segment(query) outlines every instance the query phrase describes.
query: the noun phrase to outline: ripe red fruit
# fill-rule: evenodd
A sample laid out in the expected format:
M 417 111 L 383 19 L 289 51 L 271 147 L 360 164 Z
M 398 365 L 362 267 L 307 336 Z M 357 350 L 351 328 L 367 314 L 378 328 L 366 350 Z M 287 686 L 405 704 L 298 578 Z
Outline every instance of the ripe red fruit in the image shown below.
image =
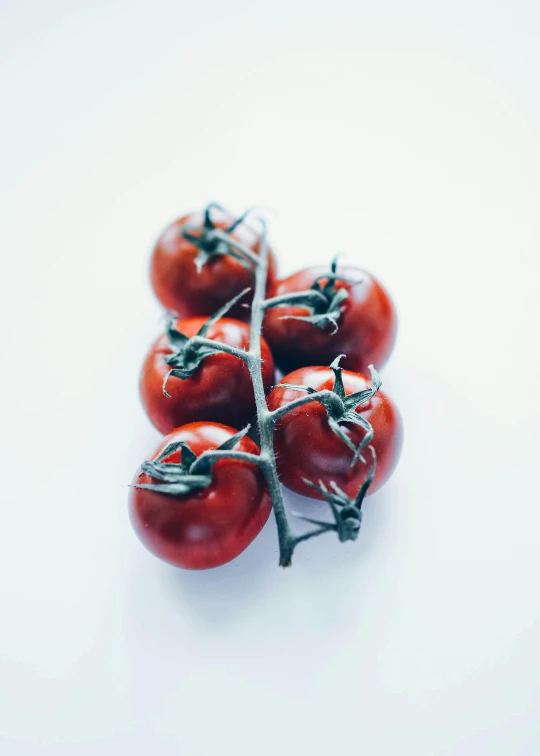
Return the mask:
M 255 408 L 253 387 L 247 366 L 239 357 L 222 352 L 206 356 L 190 377 L 183 379 L 171 376 L 167 382 L 166 389 L 170 397 L 163 394 L 163 383 L 171 368 L 164 359 L 173 352 L 165 333 L 151 347 L 144 362 L 140 379 L 140 393 L 142 402 L 150 420 L 163 433 L 169 433 L 176 427 L 197 421 L 206 420 L 241 427 L 253 419 Z M 206 338 L 245 350 L 249 348 L 250 327 L 240 321 L 225 317 L 210 326 Z M 268 391 L 274 383 L 274 365 L 272 355 L 264 339 L 261 339 L 262 369 L 264 388 Z M 207 320 L 203 316 L 178 321 L 176 325 L 177 330 L 189 337 L 195 336 Z
M 348 296 L 337 305 L 338 316 L 335 324 L 328 320 L 322 322 L 322 327 L 296 317 L 310 317 L 310 310 L 301 306 L 281 306 L 267 310 L 264 321 L 263 333 L 273 353 L 277 365 L 284 372 L 311 365 L 329 365 L 338 355 L 343 354 L 342 367 L 353 371 L 365 373 L 371 363 L 379 370 L 390 355 L 396 337 L 397 319 L 393 303 L 383 286 L 370 274 L 356 267 L 340 266 L 337 273 L 346 280 L 335 279 L 334 292 L 327 296 L 329 303 L 335 293 L 345 289 Z M 304 269 L 276 282 L 269 292 L 270 297 L 309 290 L 318 278 L 322 289 L 327 281 L 329 267 L 315 267 Z
M 150 271 L 151 281 L 157 297 L 166 309 L 173 310 L 182 318 L 202 315 L 211 316 L 228 301 L 245 289 L 254 287 L 254 272 L 232 256 L 218 253 L 224 245 L 217 240 L 189 240 L 182 235 L 181 229 L 186 226 L 203 228 L 203 232 L 191 231 L 194 237 L 201 237 L 214 229 L 227 230 L 236 220 L 216 207 L 209 215 L 212 226 L 205 229 L 206 213 L 198 212 L 184 216 L 170 224 L 162 233 L 153 248 Z M 232 232 L 233 238 L 254 253 L 259 253 L 260 235 L 243 221 Z M 252 291 L 228 314 L 245 320 L 249 315 L 249 305 L 253 295 Z M 276 277 L 276 262 L 273 254 L 270 250 L 267 287 L 272 287 Z M 205 261 L 198 271 L 195 261 L 202 252 Z
M 271 509 L 271 503 L 264 477 L 255 463 L 223 458 L 213 465 L 210 485 L 182 494 L 173 494 L 135 487 L 130 488 L 129 511 L 132 524 L 140 540 L 156 556 L 174 565 L 188 569 L 205 569 L 223 565 L 238 556 L 258 534 L 268 519 Z M 182 427 L 165 437 L 151 459 L 155 461 L 170 443 L 185 442 L 195 457 L 199 457 L 205 451 L 217 448 L 236 434 L 236 430 L 220 424 L 199 422 Z M 235 444 L 235 450 L 255 454 L 260 452 L 254 441 L 245 436 Z M 160 482 L 139 469 L 133 481 L 133 486 L 152 485 Z M 168 465 L 177 464 L 188 454 L 183 448 L 163 457 L 160 461 Z
M 366 451 L 366 463 L 359 460 L 352 466 L 354 452 L 331 430 L 326 410 L 319 402 L 313 401 L 290 411 L 276 422 L 274 445 L 280 478 L 284 485 L 300 494 L 323 499 L 322 495 L 307 484 L 304 479 L 317 483 L 321 480 L 328 488 L 332 480 L 354 500 L 365 478 L 372 459 Z M 368 493 L 372 494 L 386 482 L 394 470 L 400 456 L 403 434 L 401 417 L 395 405 L 387 395 L 380 390 L 367 402 L 355 410 L 372 425 L 374 433 L 372 444 L 376 452 L 377 464 L 375 476 Z M 304 367 L 293 372 L 282 378 L 282 383 L 309 386 L 317 391 L 333 389 L 335 376 L 331 368 L 321 367 Z M 272 411 L 284 406 L 304 395 L 301 391 L 278 386 L 269 395 L 267 400 L 268 408 Z M 363 375 L 343 370 L 342 377 L 346 396 L 370 388 L 371 381 Z M 344 427 L 348 429 L 350 438 L 355 447 L 359 445 L 364 437 L 366 430 L 356 425 L 344 422 Z

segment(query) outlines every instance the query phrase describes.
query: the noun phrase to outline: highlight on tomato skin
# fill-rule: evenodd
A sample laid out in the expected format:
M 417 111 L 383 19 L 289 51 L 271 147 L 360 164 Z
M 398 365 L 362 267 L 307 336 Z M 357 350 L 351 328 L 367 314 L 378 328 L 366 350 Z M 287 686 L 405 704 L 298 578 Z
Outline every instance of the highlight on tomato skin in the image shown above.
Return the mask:
M 322 327 L 289 316 L 310 316 L 308 308 L 297 306 L 282 306 L 268 309 L 265 315 L 263 333 L 273 353 L 277 366 L 286 373 L 303 366 L 318 365 L 329 365 L 338 355 L 343 354 L 342 367 L 357 372 L 366 373 L 370 364 L 375 364 L 379 370 L 388 359 L 395 343 L 397 328 L 397 317 L 394 305 L 387 291 L 377 279 L 368 272 L 353 266 L 338 266 L 337 273 L 345 279 L 335 281 L 335 290 L 346 289 L 347 297 L 338 305 L 341 312 L 337 322 L 338 329 L 330 321 Z M 323 285 L 330 270 L 328 265 L 306 268 L 276 282 L 269 292 L 269 297 L 309 290 L 318 277 Z
M 131 486 L 129 498 L 129 515 L 136 534 L 148 550 L 161 559 L 180 568 L 201 570 L 221 566 L 241 554 L 259 533 L 268 519 L 272 507 L 264 476 L 254 463 L 224 458 L 214 464 L 210 485 L 187 494 L 173 495 Z M 155 460 L 168 444 L 184 440 L 197 457 L 207 450 L 216 448 L 238 432 L 233 428 L 216 423 L 198 422 L 176 429 L 165 437 L 150 459 Z M 259 455 L 259 447 L 245 435 L 234 448 L 239 451 Z M 139 470 L 132 481 L 136 485 L 159 482 Z M 181 450 L 164 458 L 166 463 L 179 463 L 182 454 Z
M 160 235 L 152 251 L 150 270 L 151 283 L 157 298 L 166 309 L 176 311 L 181 319 L 196 316 L 209 316 L 245 289 L 254 287 L 254 276 L 252 271 L 235 258 L 228 255 L 217 255 L 210 258 L 198 271 L 195 261 L 200 251 L 198 247 L 182 235 L 181 230 L 184 226 L 204 226 L 204 212 L 196 212 L 184 216 L 169 224 Z M 260 235 L 246 222 L 242 222 L 233 231 L 232 238 L 254 252 L 259 253 Z M 235 222 L 235 218 L 216 207 L 210 214 L 215 228 L 225 230 Z M 250 315 L 252 292 L 242 299 L 229 314 L 233 317 L 246 320 Z M 272 286 L 276 277 L 276 261 L 273 252 L 269 249 L 269 260 L 267 288 Z
M 161 433 L 170 433 L 174 428 L 196 421 L 207 420 L 242 427 L 253 419 L 256 411 L 252 381 L 247 366 L 240 358 L 223 352 L 206 356 L 192 376 L 185 379 L 170 377 L 167 383 L 168 397 L 163 392 L 163 382 L 171 368 L 164 359 L 172 351 L 166 335 L 162 335 L 151 347 L 144 361 L 140 378 L 140 394 L 142 403 L 151 422 Z M 249 350 L 250 325 L 231 318 L 224 317 L 211 326 L 206 337 L 244 350 Z M 273 384 L 275 374 L 273 357 L 265 340 L 261 337 L 262 372 L 265 391 L 269 390 Z M 195 336 L 207 320 L 203 316 L 176 321 L 177 330 L 189 337 Z
M 278 470 L 282 483 L 293 491 L 309 497 L 323 499 L 321 495 L 306 483 L 305 478 L 314 482 L 322 481 L 328 487 L 333 481 L 352 498 L 356 496 L 366 476 L 369 459 L 364 462 L 358 460 L 352 467 L 353 453 L 330 427 L 326 410 L 320 403 L 313 401 L 291 411 L 278 420 L 275 430 L 274 445 Z M 384 392 L 379 390 L 368 402 L 356 409 L 372 426 L 374 433 L 372 444 L 376 452 L 377 464 L 374 480 L 368 491 L 368 496 L 381 488 L 389 479 L 398 463 L 403 441 L 403 426 L 400 414 L 395 404 Z M 281 383 L 310 386 L 317 391 L 333 389 L 335 375 L 329 367 L 310 366 L 298 369 L 282 378 Z M 303 395 L 301 391 L 278 386 L 268 395 L 268 407 L 272 411 L 284 406 Z M 371 381 L 364 375 L 343 369 L 342 375 L 346 396 L 369 388 Z M 365 431 L 357 426 L 345 423 L 354 446 L 358 446 L 364 438 Z

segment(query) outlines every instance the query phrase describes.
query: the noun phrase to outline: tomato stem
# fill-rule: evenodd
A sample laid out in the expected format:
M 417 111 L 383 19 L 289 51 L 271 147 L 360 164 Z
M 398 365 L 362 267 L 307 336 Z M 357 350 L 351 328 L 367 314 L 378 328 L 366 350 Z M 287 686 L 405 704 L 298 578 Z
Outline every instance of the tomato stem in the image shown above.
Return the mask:
M 202 347 L 206 347 L 215 352 L 225 352 L 235 356 L 247 363 L 250 361 L 250 354 L 243 349 L 225 344 L 221 342 L 217 342 L 213 340 L 198 336 L 193 336 L 190 341 L 192 348 L 195 352 Z
M 208 233 L 209 240 L 215 240 L 223 242 L 230 248 L 242 255 L 255 266 L 259 266 L 259 256 L 246 247 L 235 240 L 226 232 L 219 229 L 214 229 Z
M 327 300 L 321 292 L 313 290 L 307 290 L 300 292 L 294 292 L 273 297 L 266 300 L 263 304 L 264 309 L 268 309 L 281 306 L 309 305 L 314 308 L 327 306 Z
M 249 358 L 247 363 L 253 385 L 257 414 L 257 419 L 260 441 L 261 468 L 265 475 L 271 499 L 277 526 L 280 553 L 279 564 L 284 567 L 290 565 L 295 543 L 289 524 L 283 500 L 281 487 L 278 476 L 273 444 L 274 419 L 267 406 L 261 367 L 261 337 L 268 267 L 268 249 L 266 224 L 263 219 L 259 219 L 263 229 L 260 242 L 255 271 L 255 287 L 252 305 Z
M 309 531 L 299 536 L 295 537 L 294 542 L 295 546 L 300 543 L 322 534 L 329 532 L 334 532 L 335 528 L 330 524 L 326 525 L 323 525 L 311 531 Z
M 335 393 L 330 390 L 323 390 L 318 392 L 310 393 L 295 400 L 284 406 L 277 409 L 270 413 L 273 424 L 287 413 L 297 408 L 313 401 L 317 401 L 324 406 L 331 415 L 333 411 L 337 416 L 343 412 L 343 403 L 339 397 Z
M 227 451 L 219 450 L 211 450 L 203 452 L 192 465 L 190 471 L 192 475 L 202 474 L 212 467 L 215 463 L 221 459 L 232 459 L 261 465 L 261 456 L 245 452 L 234 450 Z
M 332 329 L 331 334 L 339 331 L 339 324 L 342 314 L 342 304 L 349 296 L 346 288 L 336 288 L 335 281 L 351 282 L 337 273 L 337 257 L 332 261 L 330 272 L 317 277 L 309 290 L 302 292 L 293 292 L 273 297 L 265 302 L 264 307 L 269 308 L 299 305 L 309 309 L 309 314 L 284 314 L 281 319 L 290 319 L 302 321 L 309 323 L 320 329 L 325 329 L 330 325 Z M 319 282 L 326 281 L 323 285 Z

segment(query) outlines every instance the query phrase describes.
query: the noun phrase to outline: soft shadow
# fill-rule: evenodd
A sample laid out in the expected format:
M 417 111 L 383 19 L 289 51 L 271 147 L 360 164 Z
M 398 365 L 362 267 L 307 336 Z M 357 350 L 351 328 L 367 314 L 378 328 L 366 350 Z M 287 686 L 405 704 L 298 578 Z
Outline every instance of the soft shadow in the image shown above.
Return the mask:
M 294 556 L 295 566 L 302 565 L 309 561 L 310 571 L 327 575 L 343 566 L 352 567 L 370 558 L 372 548 L 377 549 L 384 532 L 392 523 L 392 509 L 396 500 L 397 482 L 392 480 L 381 490 L 365 499 L 362 509 L 363 519 L 358 539 L 352 542 L 340 543 L 335 533 L 328 533 L 298 546 Z M 295 532 L 300 534 L 311 529 L 312 526 L 295 517 L 295 514 L 331 521 L 332 517 L 327 503 L 287 491 L 287 503 L 291 525 Z
M 278 567 L 279 554 L 275 522 L 272 515 L 261 533 L 241 556 L 224 566 L 207 571 L 185 571 L 163 564 L 166 592 L 171 593 L 173 601 L 182 609 L 182 614 L 190 612 L 207 627 L 237 621 L 257 603 L 266 600 L 268 593 L 276 587 L 276 583 L 288 583 L 299 601 L 298 592 L 312 591 L 303 583 L 306 579 L 315 587 L 339 575 L 339 583 L 343 589 L 350 579 L 354 584 L 361 565 L 372 557 L 372 551 L 380 541 L 392 517 L 392 501 L 395 496 L 391 490 L 383 490 L 366 499 L 363 525 L 357 542 L 341 544 L 333 533 L 322 535 L 313 549 L 315 541 L 300 544 L 295 552 L 293 567 L 284 571 Z M 311 527 L 293 516 L 292 512 L 330 520 L 327 504 L 286 491 L 286 504 L 294 531 L 300 534 Z M 346 599 L 347 589 L 334 598 L 339 604 Z M 282 584 L 279 590 L 284 590 L 287 586 Z M 348 612 L 347 607 L 343 605 L 342 610 Z M 342 613 L 336 610 L 336 616 Z
M 202 619 L 212 624 L 218 620 L 222 622 L 232 619 L 265 593 L 265 587 L 277 568 L 279 555 L 277 541 L 277 533 L 273 515 L 271 515 L 263 530 L 244 552 L 232 562 L 217 568 L 201 571 L 181 570 L 164 564 L 166 589 L 171 592 L 174 600 L 183 606 L 184 611 L 188 607 Z

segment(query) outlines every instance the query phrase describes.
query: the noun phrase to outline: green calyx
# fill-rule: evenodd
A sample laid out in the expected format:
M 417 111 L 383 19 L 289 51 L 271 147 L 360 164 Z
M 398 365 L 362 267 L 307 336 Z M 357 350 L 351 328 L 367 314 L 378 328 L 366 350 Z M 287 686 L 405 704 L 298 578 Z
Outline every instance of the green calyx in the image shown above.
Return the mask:
M 341 400 L 343 405 L 343 410 L 339 412 L 332 411 L 328 412 L 328 420 L 332 431 L 354 452 L 352 465 L 361 457 L 361 452 L 373 440 L 373 429 L 370 423 L 357 413 L 356 409 L 368 403 L 380 388 L 382 383 L 379 375 L 373 365 L 369 366 L 372 384 L 368 389 L 352 394 L 346 395 L 343 383 L 342 369 L 339 365 L 340 359 L 345 355 L 339 355 L 330 366 L 334 373 L 334 384 L 332 390 Z M 348 428 L 343 427 L 342 423 L 348 423 L 359 426 L 365 430 L 365 434 L 360 444 L 356 448 L 349 436 Z
M 250 426 L 248 426 L 232 436 L 216 449 L 197 457 L 186 441 L 179 441 L 168 444 L 156 459 L 144 462 L 141 467 L 141 471 L 159 482 L 144 484 L 134 484 L 134 487 L 171 495 L 178 495 L 187 494 L 199 489 L 207 488 L 212 480 L 212 465 L 220 458 L 233 456 L 230 452 L 234 447 L 248 431 Z M 169 463 L 162 461 L 177 451 L 181 451 L 180 463 Z
M 305 478 L 304 482 L 322 495 L 329 505 L 334 518 L 334 522 L 326 522 L 302 516 L 298 516 L 318 528 L 317 534 L 332 531 L 336 532 L 341 542 L 356 540 L 362 523 L 362 513 L 361 508 L 365 497 L 374 477 L 376 468 L 376 453 L 373 446 L 368 446 L 372 456 L 372 462 L 365 479 L 355 499 L 351 499 L 333 480 L 328 488 L 321 480 L 317 485 Z
M 213 259 L 222 256 L 231 256 L 249 270 L 253 271 L 253 263 L 242 254 L 230 236 L 238 226 L 242 224 L 251 210 L 246 211 L 224 230 L 217 228 L 212 219 L 211 214 L 212 209 L 224 210 L 218 203 L 211 203 L 205 208 L 203 226 L 185 225 L 180 228 L 180 234 L 198 249 L 198 253 L 194 261 L 198 271 L 202 270 L 203 266 Z
M 165 330 L 172 353 L 164 357 L 165 361 L 171 368 L 165 377 L 163 384 L 163 394 L 170 398 L 166 388 L 169 378 L 174 377 L 184 380 L 192 376 L 206 356 L 224 351 L 217 341 L 215 347 L 208 343 L 200 343 L 201 338 L 207 341 L 207 335 L 210 327 L 228 312 L 230 308 L 246 295 L 251 290 L 247 288 L 224 305 L 204 323 L 195 336 L 191 338 L 180 332 L 175 326 L 177 315 L 171 312 L 167 317 Z
M 373 365 L 369 366 L 372 384 L 368 389 L 346 396 L 342 375 L 342 369 L 338 363 L 344 355 L 340 355 L 329 365 L 334 373 L 334 383 L 330 394 L 338 397 L 339 401 L 329 401 L 328 393 L 318 392 L 311 387 L 288 384 L 278 384 L 283 387 L 304 391 L 314 395 L 313 399 L 320 402 L 326 409 L 329 425 L 334 434 L 338 436 L 353 453 L 352 466 L 359 460 L 365 461 L 361 455 L 362 450 L 373 440 L 373 429 L 370 423 L 357 413 L 356 409 L 368 403 L 381 387 L 381 379 Z M 362 427 L 366 432 L 360 444 L 356 447 L 350 437 L 349 429 L 344 425 L 346 423 Z
M 308 322 L 323 330 L 330 324 L 332 328 L 332 333 L 336 333 L 339 328 L 339 321 L 342 314 L 342 305 L 349 295 L 346 288 L 336 288 L 336 280 L 352 283 L 337 273 L 338 258 L 336 257 L 331 261 L 330 272 L 316 278 L 309 290 L 321 295 L 310 304 L 311 314 L 306 316 L 294 315 L 285 315 L 282 319 L 293 319 Z

